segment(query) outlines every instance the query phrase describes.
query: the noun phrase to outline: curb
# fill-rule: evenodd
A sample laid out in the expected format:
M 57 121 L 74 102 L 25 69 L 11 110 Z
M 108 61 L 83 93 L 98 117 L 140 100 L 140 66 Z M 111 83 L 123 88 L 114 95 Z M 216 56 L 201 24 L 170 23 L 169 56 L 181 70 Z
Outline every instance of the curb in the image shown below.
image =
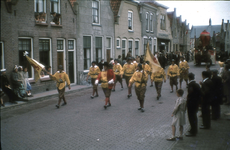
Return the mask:
M 19 107 L 29 104 L 31 104 L 37 102 L 44 101 L 48 98 L 50 98 L 57 97 L 58 95 L 58 93 L 54 93 L 56 94 L 50 94 L 38 97 L 36 97 L 28 98 L 28 99 L 24 101 L 20 101 L 20 103 L 11 105 L 9 106 L 1 107 L 0 111 L 1 109 L 1 111 L 5 111 Z M 79 89 L 71 90 L 66 91 L 65 94 L 66 95 L 73 93 L 77 91 L 81 91 L 86 89 L 93 88 L 90 86 L 86 87 L 84 87 Z

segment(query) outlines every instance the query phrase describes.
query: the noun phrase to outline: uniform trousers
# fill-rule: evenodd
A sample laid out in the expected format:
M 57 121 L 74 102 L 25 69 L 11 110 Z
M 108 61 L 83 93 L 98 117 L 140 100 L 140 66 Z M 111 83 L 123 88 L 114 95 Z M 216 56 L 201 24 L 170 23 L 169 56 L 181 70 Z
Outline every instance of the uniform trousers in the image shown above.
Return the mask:
M 135 90 L 137 97 L 138 100 L 140 101 L 144 101 L 146 89 L 146 86 L 141 86 L 143 87 L 139 86 L 137 88 L 135 85 Z
M 161 95 L 161 90 L 163 82 L 155 82 L 155 87 L 158 95 Z

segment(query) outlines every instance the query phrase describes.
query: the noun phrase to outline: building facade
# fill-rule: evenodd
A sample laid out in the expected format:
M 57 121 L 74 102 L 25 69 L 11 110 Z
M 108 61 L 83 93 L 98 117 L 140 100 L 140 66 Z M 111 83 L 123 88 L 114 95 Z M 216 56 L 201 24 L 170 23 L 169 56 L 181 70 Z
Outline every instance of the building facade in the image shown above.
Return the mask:
M 7 75 L 9 76 L 15 65 L 26 67 L 28 68 L 29 80 L 33 88 L 33 93 L 37 93 L 56 88 L 55 84 L 50 79 L 48 75 L 44 75 L 38 82 L 34 83 L 34 70 L 23 55 L 25 51 L 29 52 L 30 57 L 38 61 L 47 67 L 51 65 L 51 73 L 56 73 L 58 65 L 63 65 L 64 69 L 69 75 L 71 84 L 76 84 L 76 62 L 77 64 L 76 55 L 76 16 L 73 7 L 73 3 L 68 0 L 58 0 L 52 1 L 48 0 L 38 1 L 39 0 L 21 1 L 17 0 L 13 1 L 9 0 L 10 1 L 1 1 L 1 19 L 2 23 L 1 28 L 1 68 L 7 68 Z
M 220 35 L 221 39 L 220 42 L 221 50 L 228 53 L 229 56 L 230 53 L 230 24 L 228 19 L 226 24 L 225 22 L 224 24 L 224 19 L 222 19 L 221 30 Z

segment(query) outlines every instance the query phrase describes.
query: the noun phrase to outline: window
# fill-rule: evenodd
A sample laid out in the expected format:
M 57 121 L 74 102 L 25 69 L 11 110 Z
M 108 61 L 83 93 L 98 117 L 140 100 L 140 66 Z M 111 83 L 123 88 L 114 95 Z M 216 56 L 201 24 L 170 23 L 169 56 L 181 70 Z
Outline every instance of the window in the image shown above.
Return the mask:
M 92 3 L 92 17 L 93 23 L 99 24 L 99 12 L 100 8 L 99 1 L 97 0 L 93 0 Z
M 135 41 L 135 55 L 139 55 L 139 41 Z
M 91 58 L 91 37 L 89 36 L 83 36 L 83 43 L 84 57 L 84 70 L 88 70 L 90 67 L 90 66 L 91 62 L 90 64 Z
M 60 15 L 60 0 L 50 0 L 50 8 L 51 6 L 50 11 L 52 13 L 59 13 Z
M 124 38 L 122 41 L 122 60 L 125 60 L 126 55 L 125 57 L 126 47 L 126 40 Z
M 165 20 L 165 16 L 163 15 L 161 15 L 160 18 L 160 28 L 163 30 L 167 29 L 166 28 Z
M 57 40 L 57 50 L 63 50 L 63 40 Z
M 25 67 L 27 67 L 28 72 L 29 76 L 29 78 L 32 78 L 32 69 L 30 63 L 27 61 L 26 56 L 25 58 L 23 54 L 26 50 L 29 53 L 28 56 L 31 57 L 31 39 L 19 39 L 19 43 L 18 47 L 19 51 L 19 65 Z
M 112 55 L 111 52 L 112 54 L 111 46 L 112 48 L 111 43 L 111 39 L 112 38 L 108 37 L 106 39 L 106 57 L 108 61 L 108 57 L 109 59 Z
M 34 6 L 35 18 L 36 22 L 42 23 L 46 23 L 46 0 L 34 0 Z
M 39 51 L 40 63 L 47 67 L 47 66 L 51 66 L 51 65 L 50 61 L 51 63 L 50 48 L 50 39 L 39 39 Z
M 120 38 L 117 38 L 117 48 L 120 48 Z
M 128 30 L 133 30 L 133 12 L 129 11 L 128 12 Z
M 146 31 L 149 31 L 149 13 L 147 11 L 146 16 Z
M 96 63 L 99 63 L 101 61 L 102 57 L 102 37 L 96 37 L 96 46 L 95 44 L 96 52 Z
M 150 28 L 150 31 L 153 31 L 153 14 L 151 12 L 150 16 L 150 20 L 149 24 Z
M 129 53 L 130 51 L 132 55 L 132 45 L 133 41 L 129 40 Z
M 74 40 L 68 40 L 68 47 L 69 51 L 70 49 L 74 49 Z
M 0 69 L 3 69 L 4 67 L 4 46 L 3 42 L 0 42 L 0 55 L 1 59 L 0 64 Z

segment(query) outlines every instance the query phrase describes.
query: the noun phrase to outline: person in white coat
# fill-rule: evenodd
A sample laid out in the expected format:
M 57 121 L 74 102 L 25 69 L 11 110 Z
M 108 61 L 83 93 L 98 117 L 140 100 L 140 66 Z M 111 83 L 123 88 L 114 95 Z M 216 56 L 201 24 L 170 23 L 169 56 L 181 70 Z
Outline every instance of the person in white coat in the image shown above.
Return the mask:
M 171 116 L 173 117 L 172 124 L 172 137 L 167 139 L 169 141 L 175 141 L 176 139 L 175 135 L 176 131 L 176 125 L 179 124 L 180 128 L 179 127 L 180 132 L 180 136 L 177 138 L 182 139 L 183 139 L 183 125 L 185 125 L 185 119 L 186 105 L 186 101 L 183 97 L 184 91 L 182 89 L 178 89 L 177 92 L 178 99 L 176 100 L 176 104 L 175 104 L 173 112 Z

